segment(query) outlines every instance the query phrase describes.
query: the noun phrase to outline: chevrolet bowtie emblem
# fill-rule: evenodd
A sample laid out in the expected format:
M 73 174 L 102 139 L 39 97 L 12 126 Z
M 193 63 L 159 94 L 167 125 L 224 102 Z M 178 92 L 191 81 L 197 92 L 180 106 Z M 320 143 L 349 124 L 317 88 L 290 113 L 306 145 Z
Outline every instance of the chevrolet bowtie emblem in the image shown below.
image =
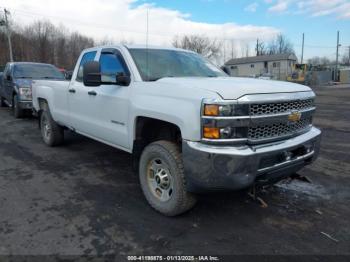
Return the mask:
M 291 122 L 296 122 L 300 120 L 301 118 L 301 113 L 298 111 L 294 111 L 289 115 L 288 116 L 288 120 Z

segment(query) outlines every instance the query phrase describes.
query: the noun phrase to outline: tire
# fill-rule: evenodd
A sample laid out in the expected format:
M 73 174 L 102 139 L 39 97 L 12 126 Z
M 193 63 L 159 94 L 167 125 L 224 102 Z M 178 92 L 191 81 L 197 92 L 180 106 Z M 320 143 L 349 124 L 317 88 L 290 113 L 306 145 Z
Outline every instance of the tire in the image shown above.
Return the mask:
M 145 148 L 141 156 L 139 168 L 139 177 L 141 187 L 146 199 L 153 208 L 159 212 L 167 216 L 175 216 L 183 213 L 189 210 L 196 204 L 196 196 L 186 191 L 184 171 L 182 156 L 178 145 L 172 142 L 162 140 L 152 143 Z
M 64 131 L 63 127 L 59 126 L 53 119 L 51 115 L 48 107 L 47 107 L 41 112 L 40 117 L 40 127 L 43 140 L 45 144 L 51 147 L 57 146 L 62 144 L 64 140 Z
M 14 117 L 18 119 L 19 118 L 23 118 L 24 114 L 24 110 L 19 107 L 18 97 L 16 93 L 13 98 L 12 108 L 13 108 Z

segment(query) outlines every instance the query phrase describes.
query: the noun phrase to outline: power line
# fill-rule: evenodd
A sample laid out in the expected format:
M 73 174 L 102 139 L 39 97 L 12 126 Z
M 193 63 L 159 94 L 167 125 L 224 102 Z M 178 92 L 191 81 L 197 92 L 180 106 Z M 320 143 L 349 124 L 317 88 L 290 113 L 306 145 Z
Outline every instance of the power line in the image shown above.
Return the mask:
M 35 12 L 17 9 L 10 9 L 16 11 L 13 13 L 19 13 L 23 16 L 36 17 L 40 17 L 57 19 L 65 21 L 69 21 L 73 23 L 78 24 L 85 27 L 103 29 L 107 29 L 112 31 L 132 33 L 137 34 L 143 35 L 146 33 L 143 31 L 131 29 L 124 27 L 117 27 L 103 24 L 91 23 L 65 17 L 52 15 L 42 14 Z M 167 38 L 174 37 L 174 34 L 167 32 L 154 31 L 150 31 L 146 34 L 161 37 Z M 231 55 L 233 58 L 233 44 L 234 38 L 229 38 L 211 37 L 209 36 L 208 38 L 214 39 L 226 42 L 227 41 L 232 44 L 231 51 Z M 335 46 L 309 45 L 304 44 L 304 48 L 327 49 L 333 49 Z M 302 45 L 293 45 L 297 47 L 302 47 Z M 341 50 L 342 49 L 347 47 L 340 46 Z
M 318 49 L 318 48 L 322 49 L 320 48 L 325 49 L 333 49 L 336 47 L 334 46 L 325 46 L 313 45 L 309 45 L 305 44 L 304 47 L 310 48 L 314 48 Z M 302 47 L 302 45 L 297 45 L 299 44 L 293 46 L 299 47 Z M 345 48 L 347 47 L 341 46 L 338 48 Z
M 135 33 L 136 34 L 144 35 L 145 33 L 146 32 L 142 31 L 131 29 L 124 27 L 114 27 L 116 26 L 111 27 L 110 25 L 101 24 L 85 22 L 78 20 L 70 18 L 59 16 L 52 15 L 42 14 L 35 12 L 17 9 L 10 9 L 22 14 L 23 15 L 33 17 L 39 16 L 49 18 L 58 19 L 66 21 L 70 21 L 81 25 L 81 26 L 85 26 L 102 29 L 106 29 L 121 32 Z M 174 36 L 174 34 L 168 32 L 156 31 L 149 31 L 149 35 L 150 35 L 169 38 Z M 306 48 L 310 48 L 331 49 L 335 47 L 333 46 L 311 45 L 306 45 L 305 43 L 304 47 Z M 208 37 L 210 38 L 219 40 L 224 41 L 229 41 L 229 42 L 233 41 L 233 38 Z M 302 47 L 302 45 L 293 45 L 297 47 Z M 339 47 L 342 48 L 344 47 Z
M 91 28 L 91 27 L 95 28 L 112 30 L 113 31 L 123 32 L 134 33 L 142 35 L 146 34 L 145 33 L 144 31 L 140 31 L 123 27 L 111 27 L 110 25 L 94 23 L 85 22 L 78 20 L 70 18 L 59 16 L 46 15 L 33 12 L 30 12 L 22 10 L 16 9 L 11 9 L 17 12 L 14 13 L 21 13 L 21 15 L 31 17 L 35 17 L 39 16 L 45 18 L 50 18 L 68 21 L 87 27 Z M 150 35 L 169 38 L 174 36 L 174 34 L 173 33 L 158 31 L 154 31 L 154 30 L 147 33 Z M 233 38 L 208 37 L 210 38 L 219 40 L 224 41 L 232 41 L 235 39 Z

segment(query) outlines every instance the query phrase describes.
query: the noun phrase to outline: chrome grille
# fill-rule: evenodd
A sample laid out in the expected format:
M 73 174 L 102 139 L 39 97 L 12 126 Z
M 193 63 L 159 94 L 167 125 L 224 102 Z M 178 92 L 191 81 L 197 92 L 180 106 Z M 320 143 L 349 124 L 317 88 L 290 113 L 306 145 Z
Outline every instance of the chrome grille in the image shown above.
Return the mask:
M 304 100 L 297 100 L 285 102 L 277 103 L 263 103 L 251 104 L 250 107 L 250 115 L 254 116 L 257 115 L 265 115 L 282 113 L 294 110 L 302 110 L 306 109 L 311 108 L 314 106 L 314 99 L 308 99 Z
M 251 140 L 256 140 L 271 139 L 295 134 L 296 133 L 306 129 L 312 124 L 312 117 L 304 119 L 294 123 L 279 123 L 256 126 L 249 127 L 248 132 L 248 139 Z

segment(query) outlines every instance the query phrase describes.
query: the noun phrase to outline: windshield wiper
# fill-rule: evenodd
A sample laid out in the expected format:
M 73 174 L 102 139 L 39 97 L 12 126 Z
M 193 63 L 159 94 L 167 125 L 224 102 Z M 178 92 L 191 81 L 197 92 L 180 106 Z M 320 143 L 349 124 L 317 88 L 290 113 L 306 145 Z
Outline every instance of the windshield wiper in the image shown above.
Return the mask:
M 31 79 L 32 79 L 32 77 L 26 76 L 18 76 L 20 77 L 16 77 L 14 78 L 21 79 L 28 79 L 26 78 Z
M 147 81 L 154 82 L 152 81 L 156 81 L 162 78 L 163 77 L 159 77 L 155 78 L 147 78 Z

